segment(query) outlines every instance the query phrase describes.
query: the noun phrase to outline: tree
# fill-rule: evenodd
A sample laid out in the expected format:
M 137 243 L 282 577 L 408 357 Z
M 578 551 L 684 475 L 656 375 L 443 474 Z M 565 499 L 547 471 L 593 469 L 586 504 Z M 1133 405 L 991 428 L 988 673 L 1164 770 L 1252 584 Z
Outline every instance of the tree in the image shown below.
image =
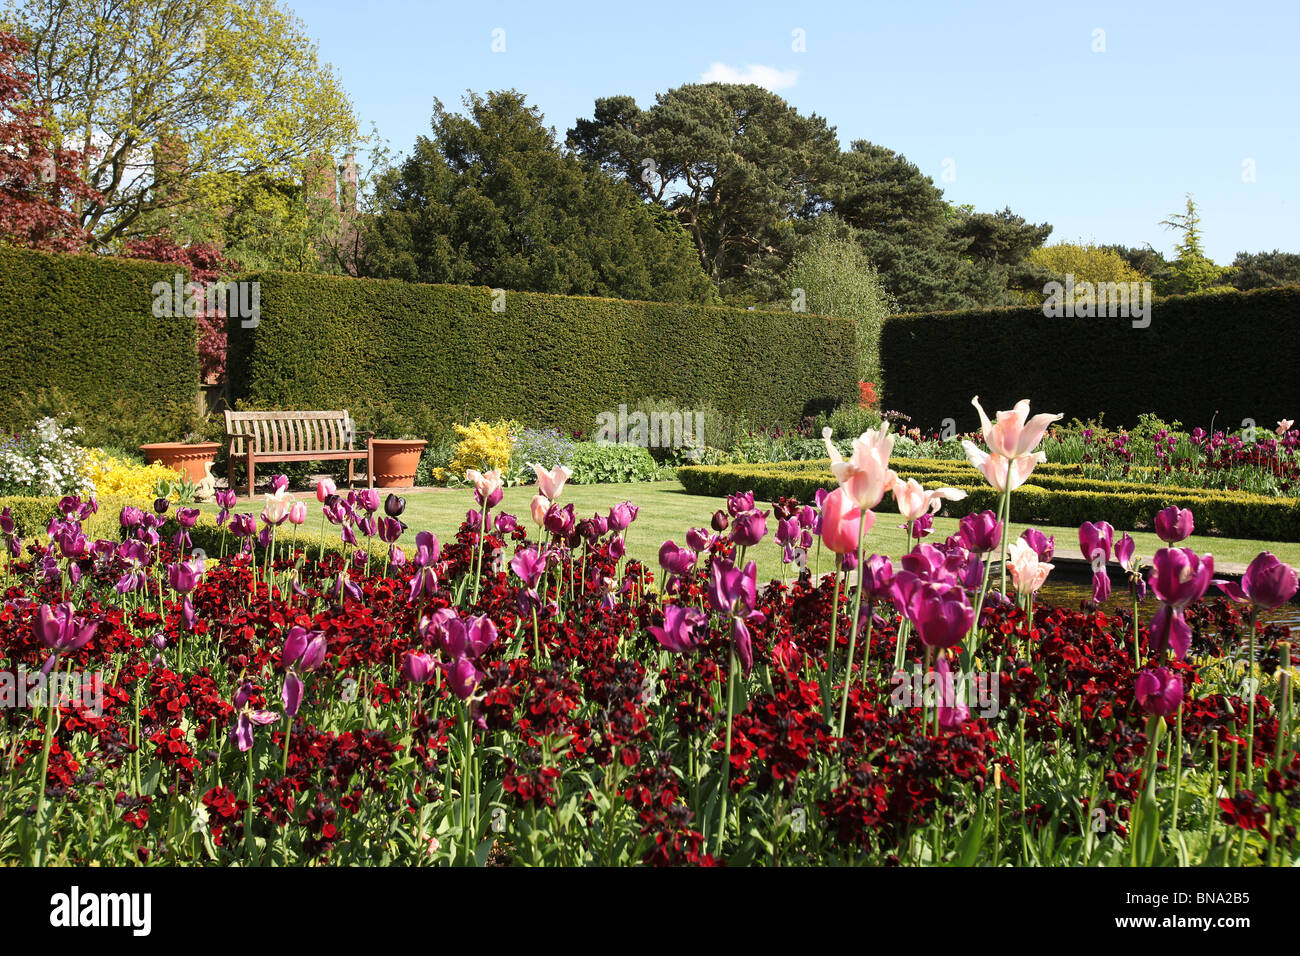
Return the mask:
M 452 114 L 435 103 L 432 138 L 420 137 L 411 156 L 399 167 L 378 178 L 372 215 L 365 220 L 363 273 L 426 282 L 476 283 L 515 290 L 677 301 L 710 302 L 714 294 L 679 224 L 639 200 L 628 186 L 562 152 L 536 108 L 528 106 L 520 93 L 511 91 L 469 96 L 464 102 L 469 115 Z
M 884 290 L 877 271 L 854 238 L 836 232 L 831 216 L 820 218 L 818 226 L 803 249 L 794 258 L 786 277 L 792 288 L 792 306 L 809 312 L 852 319 L 856 323 L 859 360 L 859 381 L 873 383 L 879 388 L 881 381 L 879 339 L 883 322 L 895 309 L 892 299 Z
M 1113 252 L 1122 258 L 1146 279 L 1151 281 L 1158 287 L 1172 276 L 1172 270 L 1164 255 L 1148 244 L 1142 247 L 1131 247 L 1115 244 L 1098 246 L 1101 251 Z
M 208 286 L 219 281 L 222 277 L 239 271 L 241 265 L 225 257 L 211 244 L 182 246 L 169 237 L 156 237 L 146 240 L 126 240 L 122 254 L 132 258 L 144 259 L 186 266 L 189 271 L 189 281 L 204 288 L 203 307 L 196 313 L 197 343 L 201 374 L 204 380 L 219 380 L 224 378 L 228 340 L 226 314 L 220 308 L 208 312 L 206 290 Z
M 82 181 L 77 171 L 82 159 L 76 151 L 56 148 L 51 141 L 45 110 L 28 102 L 33 76 L 18 69 L 17 63 L 26 53 L 26 46 L 12 34 L 0 31 L 0 243 L 46 250 L 73 251 L 81 248 L 90 239 L 66 204 L 75 201 L 95 201 L 100 197 Z
M 1271 252 L 1248 253 L 1238 252 L 1225 277 L 1234 287 L 1242 290 L 1287 285 L 1300 285 L 1300 254 L 1281 252 L 1275 249 Z
M 1061 242 L 1031 250 L 1028 257 L 1030 263 L 1041 268 L 1051 275 L 1055 281 L 1064 282 L 1067 275 L 1072 277 L 1075 284 L 1090 283 L 1094 289 L 1100 284 L 1111 283 L 1122 284 L 1141 283 L 1146 277 L 1115 252 L 1090 243 L 1086 244 Z M 1030 294 L 1029 301 L 1042 301 L 1043 295 L 1041 289 Z
M 805 224 L 830 206 L 830 189 L 840 175 L 839 150 L 834 128 L 816 115 L 804 117 L 777 95 L 753 85 L 712 83 L 685 85 L 656 96 L 656 104 L 644 111 L 627 95 L 596 100 L 593 119 L 580 119 L 568 134 L 567 144 L 592 165 L 622 176 L 639 194 L 671 212 L 688 232 L 702 267 L 725 296 L 771 298 L 777 277 L 791 259 L 800 220 Z
M 922 311 L 967 308 L 999 300 L 1007 282 L 1004 273 L 984 267 L 965 255 L 972 240 L 954 233 L 955 212 L 934 183 L 903 156 L 864 140 L 857 140 L 840 156 L 844 177 L 833 202 L 834 213 L 855 229 L 855 234 L 868 259 L 877 267 L 884 287 L 902 311 Z
M 33 95 L 48 105 L 54 141 L 82 152 L 81 177 L 103 197 L 79 197 L 72 206 L 81 223 L 102 247 L 141 233 L 141 218 L 154 211 L 172 212 L 197 205 L 221 212 L 232 202 L 231 192 L 255 177 L 266 176 L 301 181 L 306 160 L 315 153 L 332 155 L 357 137 L 355 117 L 332 69 L 318 64 L 314 46 L 302 31 L 302 24 L 273 0 L 170 0 L 166 5 L 149 0 L 24 0 L 13 12 L 16 33 L 30 44 L 23 64 L 34 76 Z
M 1188 193 L 1184 213 L 1174 214 L 1159 224 L 1182 233 L 1182 238 L 1175 246 L 1177 256 L 1171 265 L 1173 275 L 1163 283 L 1163 287 L 1156 290 L 1160 294 L 1192 294 L 1214 290 L 1224 271 L 1205 255 L 1201 244 L 1200 217 L 1192 196 Z

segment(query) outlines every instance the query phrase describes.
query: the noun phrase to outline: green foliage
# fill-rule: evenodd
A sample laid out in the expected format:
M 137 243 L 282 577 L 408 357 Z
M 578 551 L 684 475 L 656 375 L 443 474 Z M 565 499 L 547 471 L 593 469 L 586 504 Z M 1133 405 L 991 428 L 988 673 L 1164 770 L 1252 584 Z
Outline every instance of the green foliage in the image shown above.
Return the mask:
M 536 108 L 525 106 L 524 96 L 511 90 L 467 97 L 468 116 L 452 114 L 435 104 L 432 139 L 420 137 L 409 160 L 380 177 L 375 194 L 375 214 L 368 221 L 362 274 L 413 281 L 485 284 L 510 290 L 708 303 L 714 298 L 711 285 L 699 266 L 686 233 L 677 222 L 639 201 L 628 186 L 562 152 Z
M 1193 199 L 1190 194 L 1186 198 L 1185 211 L 1161 221 L 1162 225 L 1180 232 L 1182 237 L 1175 247 L 1178 256 L 1171 265 L 1173 275 L 1155 290 L 1160 294 L 1195 294 L 1213 290 L 1223 275 L 1224 269 L 1216 265 L 1203 251 L 1199 226 L 1200 217 Z
M 526 425 L 549 425 L 591 433 L 599 415 L 654 393 L 693 409 L 711 404 L 724 416 L 746 413 L 761 421 L 794 422 L 855 395 L 854 325 L 844 320 L 802 314 L 758 312 L 719 307 L 506 293 L 503 311 L 493 311 L 494 293 L 486 288 L 420 285 L 384 280 L 270 273 L 245 277 L 261 282 L 261 323 L 253 330 L 230 324 L 230 393 L 287 409 L 371 407 L 386 404 L 421 410 L 444 421 L 515 419 Z
M 1300 254 L 1281 252 L 1275 249 L 1271 252 L 1248 253 L 1238 252 L 1225 277 L 1236 289 L 1244 290 L 1287 285 L 1300 285 Z
M 806 298 L 803 306 L 810 312 L 854 320 L 857 332 L 858 372 L 859 380 L 881 385 L 879 342 L 883 322 L 894 310 L 894 301 L 883 289 L 878 273 L 859 245 L 850 239 L 836 237 L 824 226 L 815 231 L 809 242 L 796 256 L 787 274 L 787 280 L 792 290 L 801 290 Z
M 355 140 L 357 133 L 354 111 L 333 69 L 318 62 L 316 47 L 302 32 L 302 24 L 276 0 L 177 0 L 161 6 L 153 0 L 120 0 L 109 5 L 78 0 L 26 0 L 12 9 L 17 33 L 33 45 L 22 66 L 37 77 L 32 99 L 50 103 L 56 137 L 77 144 L 93 129 L 98 136 L 86 178 L 104 192 L 104 200 L 84 203 L 79 210 L 82 223 L 104 247 L 143 231 L 145 219 L 161 210 L 225 209 L 248 177 L 265 175 L 299 181 L 311 154 L 330 154 Z M 140 162 L 142 152 L 156 161 Z
M 573 473 L 570 480 L 576 484 L 616 483 L 653 481 L 658 477 L 659 467 L 646 449 L 639 446 L 590 442 L 580 442 L 575 445 L 570 461 Z
M 1300 309 L 1300 290 L 1294 287 L 1157 299 L 1152 306 L 1150 327 L 1134 328 L 1129 318 L 1045 318 L 1040 307 L 1026 306 L 1002 309 L 895 316 L 886 321 L 881 340 L 882 362 L 889 385 L 886 406 L 906 411 L 920 428 L 937 428 L 950 417 L 960 432 L 976 428 L 979 420 L 970 400 L 977 395 L 990 415 L 1028 396 L 1035 412 L 1062 412 L 1068 417 L 1090 418 L 1104 411 L 1114 425 L 1133 425 L 1145 411 L 1191 423 L 1238 423 L 1247 417 L 1265 423 L 1291 417 L 1300 406 L 1300 385 L 1293 371 L 1300 366 L 1300 340 L 1284 333 Z
M 1056 281 L 1064 282 L 1067 275 L 1072 276 L 1075 283 L 1131 283 L 1144 281 L 1144 276 L 1117 252 L 1092 244 L 1060 242 L 1032 250 L 1028 256 L 1029 262 L 1049 272 Z M 1040 288 L 1026 292 L 1025 302 L 1042 302 L 1043 294 Z
M 832 438 L 836 440 L 850 440 L 858 437 L 864 432 L 878 427 L 883 419 L 876 409 L 862 407 L 857 401 L 843 404 L 828 413 L 821 413 L 814 419 L 812 433 L 813 438 L 820 439 L 824 428 L 829 427 L 832 431 Z
M 693 461 L 695 450 L 712 449 L 723 452 L 732 449 L 745 435 L 750 426 L 746 412 L 742 410 L 735 413 L 725 414 L 706 401 L 687 406 L 673 399 L 648 397 L 629 405 L 628 415 L 645 414 L 648 420 L 657 415 L 660 422 L 682 420 L 684 432 L 689 421 L 691 443 L 683 441 L 681 447 L 662 447 L 668 436 L 661 436 L 661 444 L 648 450 L 658 463 Z M 695 434 L 694 426 L 703 421 L 703 436 Z
M 1196 517 L 1198 534 L 1283 541 L 1300 541 L 1300 499 L 1281 499 L 1236 492 L 1172 487 L 1146 487 L 1129 482 L 1110 482 L 1077 477 L 1067 472 L 1070 466 L 1038 466 L 1031 482 L 1013 492 L 1012 515 L 1015 521 L 1070 527 L 1102 516 L 1118 530 L 1149 530 L 1154 514 L 1171 505 L 1192 510 Z M 717 497 L 748 490 L 764 501 L 787 495 L 809 502 L 819 488 L 832 489 L 837 485 L 824 460 L 756 465 L 690 466 L 677 469 L 677 477 L 689 493 Z M 966 499 L 944 503 L 942 514 L 951 517 L 998 508 L 1001 497 L 967 464 L 943 461 L 905 460 L 892 463 L 901 478 L 915 478 L 927 487 L 955 487 L 967 492 Z M 887 511 L 894 506 L 889 495 L 877 511 Z
M 179 266 L 79 255 L 46 253 L 0 247 L 0 369 L 0 423 L 12 430 L 24 427 L 43 417 L 67 416 L 67 424 L 83 428 L 86 444 L 133 447 L 144 442 L 177 440 L 195 427 L 198 373 L 195 321 L 183 315 L 159 318 L 153 314 L 153 284 L 162 281 L 170 288 Z
M 836 180 L 839 152 L 834 129 L 821 116 L 802 116 L 778 95 L 751 84 L 687 84 L 657 96 L 655 105 L 642 111 L 628 95 L 597 99 L 593 119 L 580 119 L 568 134 L 568 144 L 593 166 L 622 175 L 638 194 L 672 212 L 689 232 L 702 267 L 726 297 L 760 291 L 768 299 L 772 276 L 783 269 L 794 237 L 794 217 L 828 199 L 827 187 Z

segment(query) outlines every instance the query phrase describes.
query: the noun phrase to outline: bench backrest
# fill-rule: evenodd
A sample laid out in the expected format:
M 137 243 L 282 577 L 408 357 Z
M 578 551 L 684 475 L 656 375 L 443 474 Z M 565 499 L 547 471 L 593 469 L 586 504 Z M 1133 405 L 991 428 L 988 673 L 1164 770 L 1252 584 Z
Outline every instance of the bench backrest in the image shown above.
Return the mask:
M 243 454 L 247 451 L 246 441 L 251 440 L 258 454 L 349 450 L 353 449 L 354 427 L 348 411 L 264 411 L 242 412 L 226 410 L 225 418 L 227 436 L 232 440 L 234 454 Z

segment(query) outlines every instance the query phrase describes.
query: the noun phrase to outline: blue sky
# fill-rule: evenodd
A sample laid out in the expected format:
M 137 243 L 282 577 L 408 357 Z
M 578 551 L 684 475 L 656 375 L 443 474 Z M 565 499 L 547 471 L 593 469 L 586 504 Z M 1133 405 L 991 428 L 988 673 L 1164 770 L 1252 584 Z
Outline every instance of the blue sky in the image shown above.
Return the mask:
M 646 3 L 566 3 L 286 0 L 319 45 L 321 58 L 335 65 L 366 129 L 372 121 L 396 153 L 408 152 L 418 135 L 427 133 L 433 98 L 458 109 L 465 90 L 518 89 L 540 108 L 561 139 L 577 117 L 590 115 L 596 97 L 628 93 L 646 107 L 656 93 L 704 78 L 755 77 L 805 113 L 818 113 L 836 127 L 843 145 L 861 137 L 900 152 L 934 179 L 950 200 L 990 211 L 1009 206 L 1021 216 L 1055 226 L 1051 240 L 1116 242 L 1171 251 L 1175 234 L 1157 225 L 1193 194 L 1201 209 L 1206 251 L 1223 265 L 1239 250 L 1300 250 L 1300 87 L 1294 43 L 1300 28 L 1300 5 L 1290 1 L 1237 4 L 1128 2 L 868 3 L 715 2 L 675 7 Z M 493 30 L 504 30 L 504 52 L 493 52 Z M 805 50 L 794 51 L 795 30 L 803 30 Z

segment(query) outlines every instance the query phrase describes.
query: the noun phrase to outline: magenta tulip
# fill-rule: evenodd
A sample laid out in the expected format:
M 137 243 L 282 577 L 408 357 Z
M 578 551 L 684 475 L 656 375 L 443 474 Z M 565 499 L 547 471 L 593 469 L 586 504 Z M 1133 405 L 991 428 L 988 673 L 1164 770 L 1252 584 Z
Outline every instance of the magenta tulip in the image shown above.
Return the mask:
M 1154 528 L 1159 538 L 1171 546 L 1188 538 L 1194 532 L 1194 521 L 1192 512 L 1187 509 L 1181 509 L 1174 506 L 1170 506 L 1155 514 Z

